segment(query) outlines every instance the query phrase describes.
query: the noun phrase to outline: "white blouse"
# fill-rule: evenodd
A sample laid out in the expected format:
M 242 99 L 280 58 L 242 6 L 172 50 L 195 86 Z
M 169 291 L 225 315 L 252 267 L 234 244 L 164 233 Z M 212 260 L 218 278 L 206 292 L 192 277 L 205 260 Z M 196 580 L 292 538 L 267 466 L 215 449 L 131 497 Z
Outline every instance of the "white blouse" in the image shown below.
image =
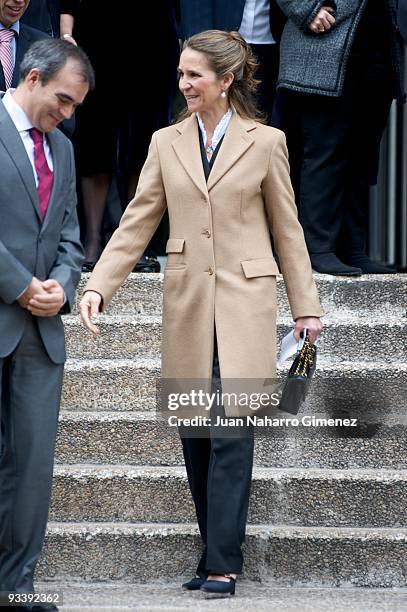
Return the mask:
M 223 116 L 215 128 L 213 135 L 211 146 L 207 146 L 207 137 L 205 127 L 203 122 L 198 112 L 197 114 L 198 124 L 199 124 L 208 161 L 210 161 L 211 157 L 219 142 L 224 135 L 226 131 L 232 117 L 232 110 L 229 108 L 227 112 Z

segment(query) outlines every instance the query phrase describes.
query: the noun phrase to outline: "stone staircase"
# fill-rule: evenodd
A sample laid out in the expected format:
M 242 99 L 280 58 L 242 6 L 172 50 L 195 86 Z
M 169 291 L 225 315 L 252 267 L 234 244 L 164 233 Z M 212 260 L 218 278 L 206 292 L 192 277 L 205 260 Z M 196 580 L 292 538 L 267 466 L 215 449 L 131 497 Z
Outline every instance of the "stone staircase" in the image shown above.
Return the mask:
M 311 395 L 303 412 L 328 417 L 352 411 L 352 416 L 360 416 L 357 429 L 324 427 L 278 429 L 257 436 L 254 474 L 245 557 L 245 578 L 263 581 L 271 587 L 391 587 L 396 590 L 407 587 L 407 406 L 406 313 L 407 275 L 347 279 L 316 275 L 321 301 L 328 312 L 325 331 L 319 345 L 319 364 Z M 190 576 L 197 562 L 199 540 L 176 432 L 171 432 L 155 419 L 155 383 L 159 375 L 160 357 L 162 275 L 132 275 L 115 297 L 106 315 L 100 315 L 101 337 L 95 340 L 80 326 L 77 315 L 65 316 L 68 353 L 57 447 L 53 500 L 45 548 L 38 570 L 39 579 L 57 584 L 62 582 L 95 583 L 118 581 L 116 585 Z M 278 281 L 279 308 L 278 333 L 281 338 L 292 325 L 282 280 Z M 338 398 L 346 396 L 338 411 Z M 366 406 L 362 397 L 371 398 Z

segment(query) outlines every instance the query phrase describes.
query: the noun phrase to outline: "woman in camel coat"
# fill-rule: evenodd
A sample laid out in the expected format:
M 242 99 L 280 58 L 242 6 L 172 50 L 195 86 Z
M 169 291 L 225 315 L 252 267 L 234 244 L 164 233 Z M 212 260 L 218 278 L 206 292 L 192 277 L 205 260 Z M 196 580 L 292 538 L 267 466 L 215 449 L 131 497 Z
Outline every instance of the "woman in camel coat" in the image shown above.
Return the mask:
M 220 370 L 221 379 L 269 379 L 275 376 L 276 317 L 276 277 L 279 271 L 273 255 L 269 230 L 272 234 L 286 286 L 297 335 L 306 326 L 313 341 L 322 328 L 319 318 L 322 314 L 290 182 L 284 133 L 256 122 L 256 109 L 252 97 L 256 83 L 253 77 L 256 64 L 249 47 L 237 32 L 208 31 L 194 36 L 185 43 L 179 66 L 181 90 L 187 102 L 186 120 L 154 133 L 136 193 L 89 280 L 80 307 L 84 323 L 94 334 L 99 332 L 90 317 L 106 306 L 131 271 L 157 227 L 166 208 L 169 212 L 170 236 L 167 245 L 168 260 L 164 277 L 162 376 L 166 379 L 209 379 Z M 200 589 L 207 593 L 234 594 L 236 574 L 242 571 L 241 544 L 244 538 L 253 456 L 253 439 L 249 436 L 226 440 L 211 433 L 209 439 L 183 438 L 182 442 L 189 481 L 205 546 L 195 578 L 183 586 L 190 590 Z

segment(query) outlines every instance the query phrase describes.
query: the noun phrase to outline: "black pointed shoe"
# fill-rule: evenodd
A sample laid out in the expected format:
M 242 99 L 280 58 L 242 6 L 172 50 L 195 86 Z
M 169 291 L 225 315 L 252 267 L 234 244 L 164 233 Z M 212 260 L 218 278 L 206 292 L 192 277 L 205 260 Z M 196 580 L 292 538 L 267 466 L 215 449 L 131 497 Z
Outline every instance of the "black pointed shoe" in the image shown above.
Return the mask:
M 200 589 L 204 594 L 206 598 L 225 598 L 236 594 L 235 593 L 236 579 L 228 575 L 224 575 L 230 580 L 227 582 L 216 580 L 205 580 Z
M 357 267 L 345 265 L 334 253 L 321 253 L 319 254 L 310 254 L 310 258 L 313 270 L 319 273 L 343 276 L 359 276 L 362 274 L 362 270 Z
M 189 581 L 182 584 L 182 589 L 186 591 L 198 591 L 207 579 L 199 576 L 196 576 L 190 580 Z
M 397 273 L 396 268 L 384 265 L 379 263 L 372 260 L 365 254 L 364 253 L 352 255 L 347 256 L 343 256 L 343 260 L 350 266 L 355 266 L 361 269 L 363 274 L 393 274 Z

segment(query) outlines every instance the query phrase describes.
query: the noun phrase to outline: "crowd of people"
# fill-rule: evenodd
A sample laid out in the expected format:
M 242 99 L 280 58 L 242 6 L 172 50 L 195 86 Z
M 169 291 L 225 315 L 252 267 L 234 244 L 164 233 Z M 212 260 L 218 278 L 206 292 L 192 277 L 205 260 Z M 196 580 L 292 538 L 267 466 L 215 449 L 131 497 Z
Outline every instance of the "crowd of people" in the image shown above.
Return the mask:
M 98 4 L 98 11 L 88 0 L 34 0 L 22 1 L 26 8 L 22 21 L 53 36 L 58 36 L 83 47 L 96 71 L 96 88 L 76 114 L 76 128 L 64 126 L 65 131 L 72 134 L 76 155 L 82 236 L 85 250 L 84 271 L 92 271 L 106 241 L 103 230 L 103 220 L 112 180 L 116 180 L 122 212 L 133 197 L 153 132 L 173 122 L 179 48 L 179 40 L 208 29 L 238 31 L 250 45 L 257 59 L 257 104 L 269 124 L 286 132 L 291 163 L 291 176 L 300 218 L 313 268 L 317 272 L 351 276 L 363 273 L 389 273 L 395 270 L 368 259 L 366 246 L 369 188 L 377 179 L 380 142 L 393 98 L 403 101 L 401 86 L 402 42 L 397 21 L 397 0 L 344 0 L 338 4 L 333 1 L 244 0 L 228 3 L 217 0 L 164 0 L 126 7 L 126 18 L 120 21 L 120 35 L 113 38 L 106 26 L 107 5 Z M 135 271 L 159 271 L 156 251 L 160 251 L 169 228 L 163 222 Z M 157 40 L 159 44 L 151 55 L 146 52 Z M 144 24 L 134 36 L 134 22 Z M 131 57 L 140 58 L 133 68 L 129 62 Z
M 100 333 L 91 317 L 104 309 L 132 269 L 157 270 L 157 260 L 147 249 L 167 210 L 169 220 L 163 306 L 162 375 L 165 380 L 206 380 L 209 392 L 230 380 L 257 380 L 263 385 L 275 376 L 276 314 L 276 275 L 282 270 L 297 339 L 305 332 L 313 343 L 322 331 L 321 308 L 312 271 L 342 275 L 389 272 L 366 255 L 367 193 L 376 179 L 380 139 L 393 98 L 403 101 L 400 72 L 402 44 L 397 23 L 397 0 L 277 0 L 237 0 L 229 4 L 215 0 L 163 0 L 125 6 L 122 19 L 109 21 L 112 7 L 88 1 L 0 0 L 0 116 L 0 495 L 0 592 L 33 593 L 34 572 L 43 544 L 51 492 L 53 460 L 65 354 L 62 314 L 71 311 L 81 270 L 92 271 L 79 305 L 83 324 L 94 334 Z M 183 452 L 203 545 L 195 576 L 182 587 L 220 597 L 234 594 L 243 563 L 241 546 L 245 535 L 253 459 L 253 432 L 247 427 L 230 438 L 223 429 L 192 438 L 180 427 Z M 120 223 L 103 252 L 102 220 L 112 179 L 116 180 L 124 212 Z M 185 108 L 176 122 L 172 115 L 177 75 Z M 217 404 L 211 417 L 234 416 L 238 406 Z M 19 605 L 19 610 L 57 610 L 53 603 Z M 77 189 L 83 205 L 82 245 L 77 215 Z M 292 160 L 290 174 L 286 139 Z

